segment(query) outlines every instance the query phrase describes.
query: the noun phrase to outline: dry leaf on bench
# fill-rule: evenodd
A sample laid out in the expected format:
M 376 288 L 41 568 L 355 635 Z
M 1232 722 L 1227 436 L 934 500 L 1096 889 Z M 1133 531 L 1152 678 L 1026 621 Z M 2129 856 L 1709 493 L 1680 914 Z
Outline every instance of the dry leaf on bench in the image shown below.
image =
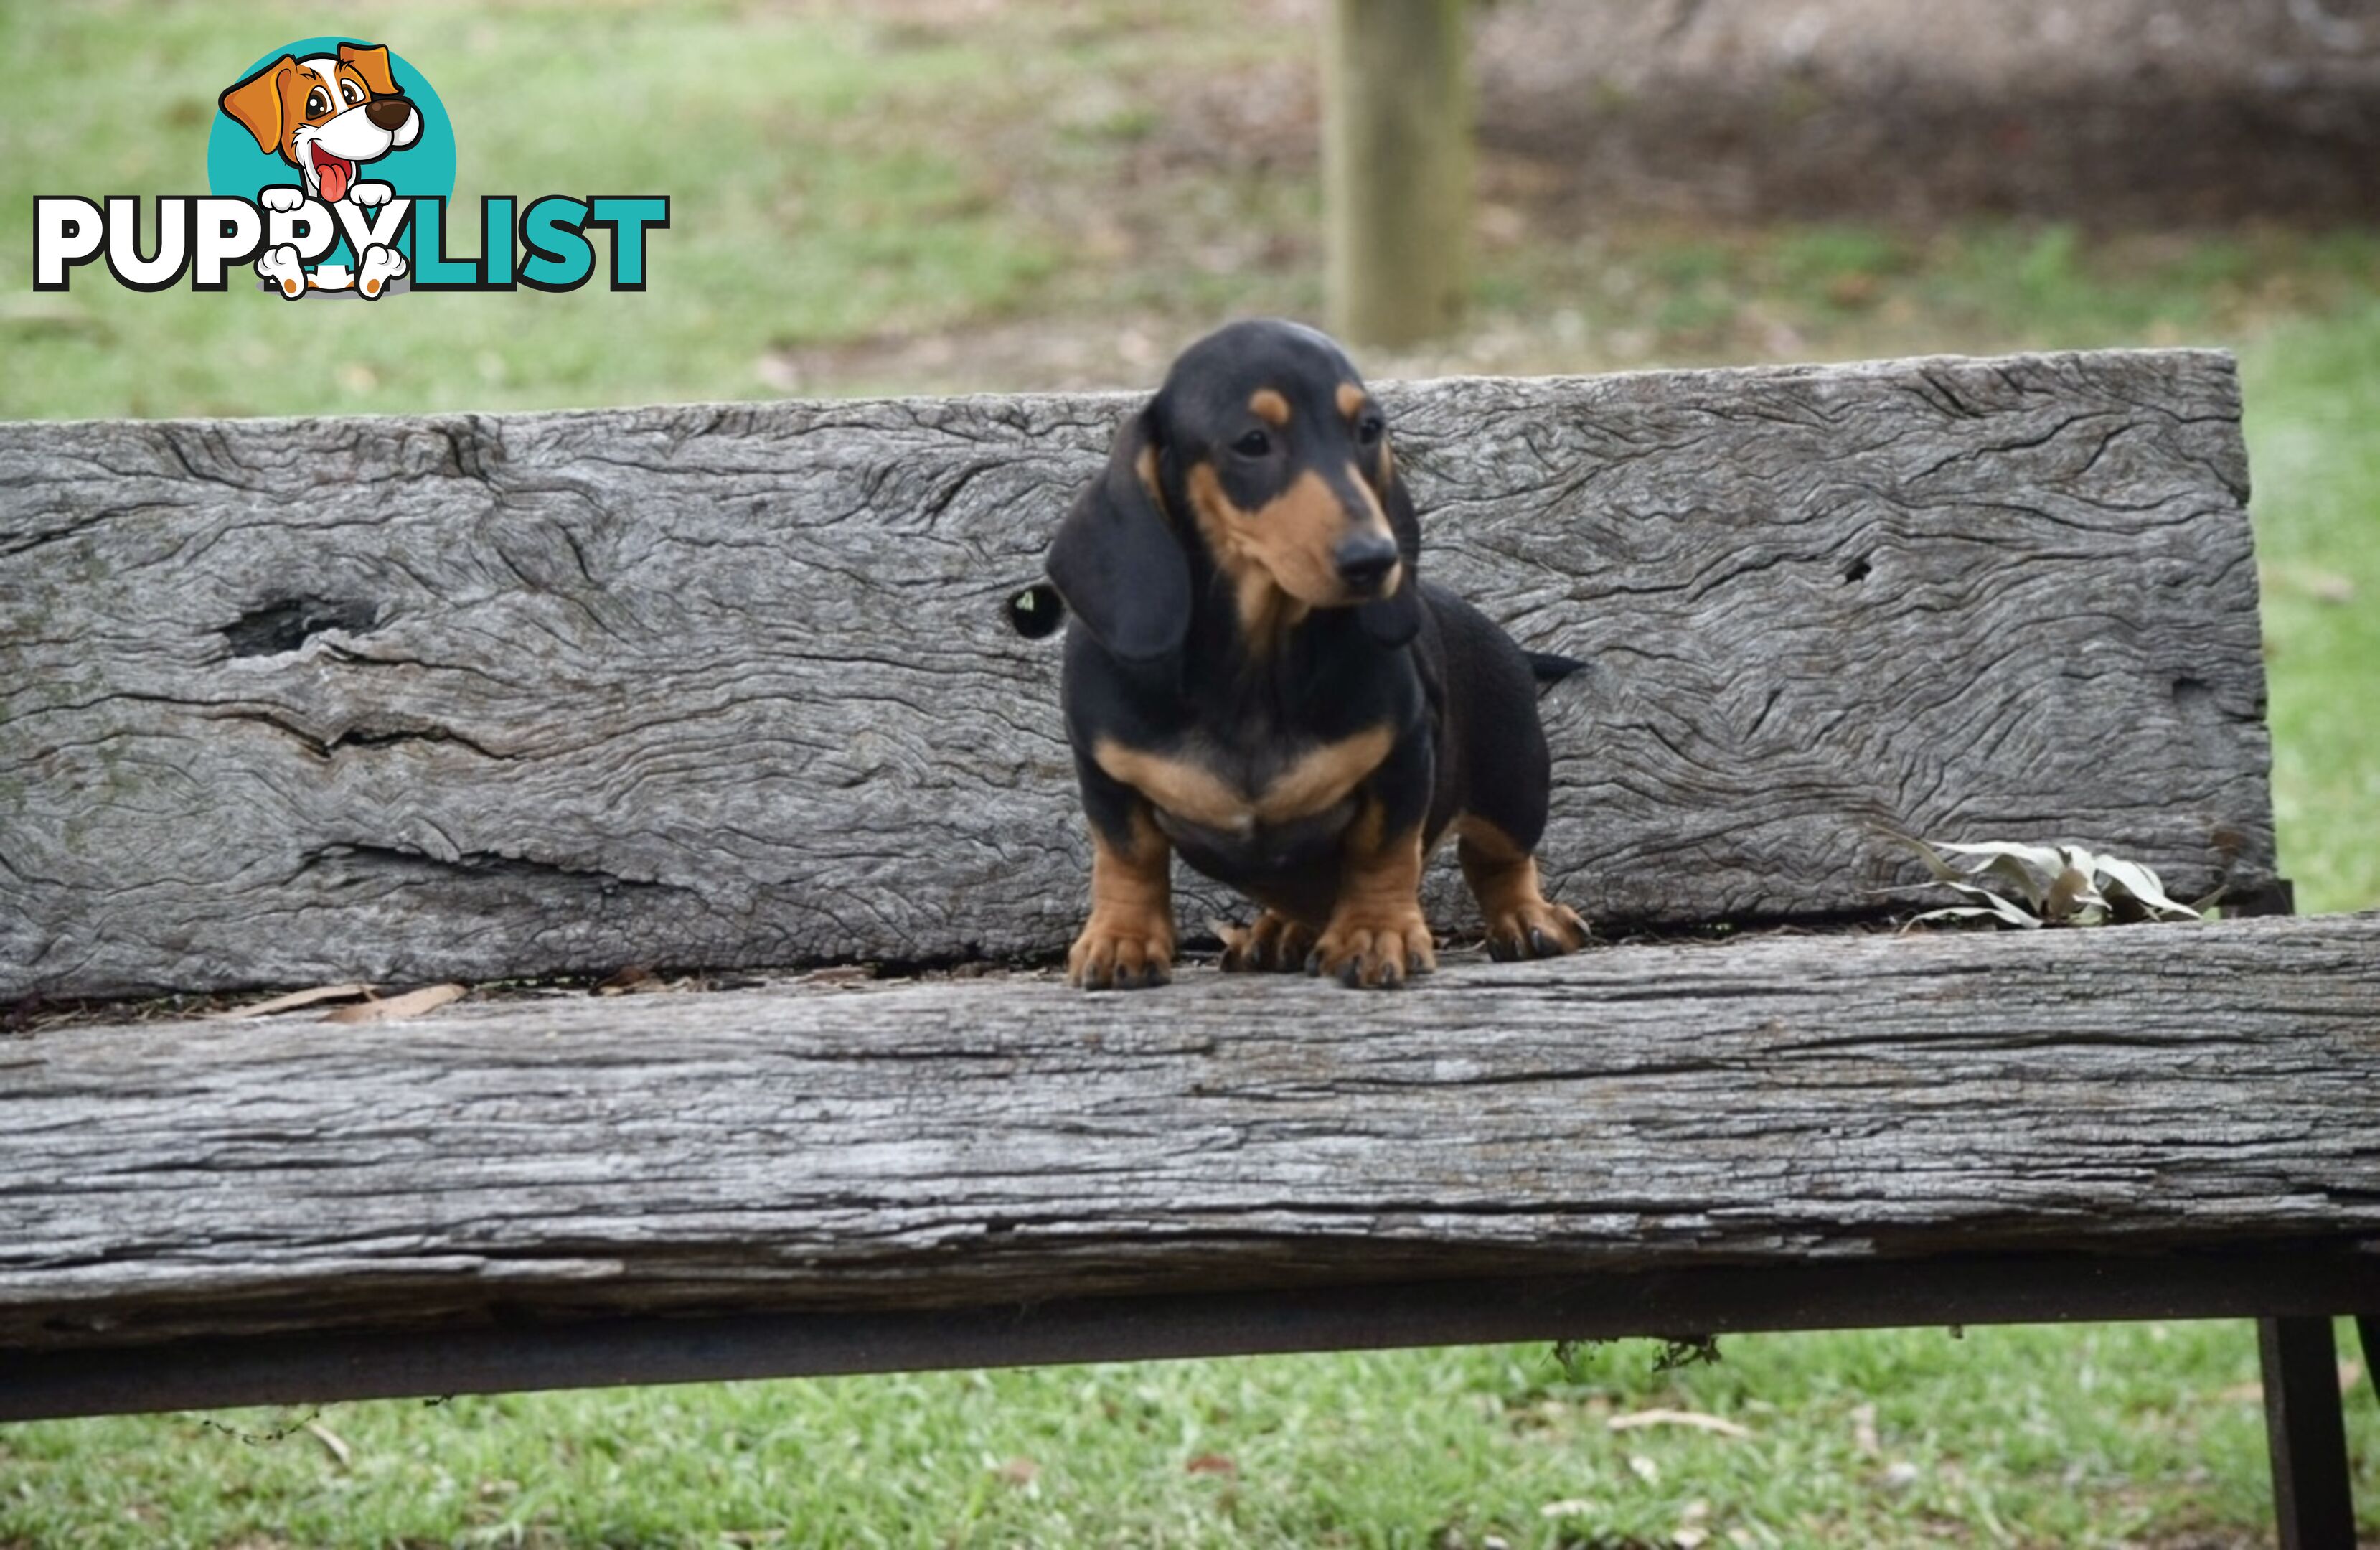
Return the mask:
M 592 989 L 596 995 L 617 995 L 659 988 L 659 978 L 653 967 L 643 965 L 632 965 L 619 970 L 598 982 Z
M 290 993 L 260 1002 L 229 1009 L 216 1015 L 228 1019 L 256 1018 L 305 1007 L 331 1001 L 354 1000 L 370 996 L 372 987 L 363 982 L 320 986 Z
M 358 1005 L 341 1008 L 327 1015 L 323 1021 L 343 1024 L 358 1024 L 411 1018 L 421 1015 L 461 998 L 467 994 L 465 986 L 455 983 L 443 983 L 423 988 L 393 998 L 370 1000 Z

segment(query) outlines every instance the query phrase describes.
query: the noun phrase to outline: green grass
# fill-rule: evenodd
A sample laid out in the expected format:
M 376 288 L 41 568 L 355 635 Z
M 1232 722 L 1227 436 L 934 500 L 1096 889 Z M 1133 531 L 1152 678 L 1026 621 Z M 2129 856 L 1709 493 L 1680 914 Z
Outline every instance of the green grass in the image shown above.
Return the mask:
M 2332 318 L 2292 323 L 2252 343 L 2243 359 L 2243 390 L 2255 492 L 2251 502 L 2260 550 L 2275 759 L 2275 798 L 2284 870 L 2298 880 L 2300 909 L 2317 910 L 2380 908 L 2380 302 L 2367 301 L 2359 309 Z
M 1002 215 L 996 189 L 913 112 L 952 83 L 994 74 L 993 60 L 956 41 L 889 48 L 856 20 L 769 13 L 679 20 L 663 9 L 514 10 L 491 22 L 472 7 L 382 9 L 343 18 L 358 31 L 389 38 L 432 79 L 456 127 L 459 167 L 454 209 L 475 213 L 480 193 L 668 192 L 675 227 L 651 239 L 650 291 L 628 298 L 603 290 L 410 298 L 403 304 L 277 305 L 266 295 L 133 294 L 86 270 L 62 297 L 29 293 L 31 195 L 67 191 L 203 192 L 203 145 L 214 92 L 264 46 L 321 30 L 319 13 L 287 6 L 254 7 L 236 29 L 221 8 L 9 6 L 0 16 L 7 109 L 0 134 L 0 336 L 12 360 L 0 384 L 0 415 L 212 414 L 384 411 L 749 396 L 764 391 L 754 367 L 772 336 L 826 341 L 860 336 L 893 316 L 918 327 L 996 311 L 1052 262 L 1047 235 Z M 122 55 L 139 63 L 123 114 L 86 111 L 98 62 Z M 476 217 L 465 215 L 453 250 L 477 251 Z
M 55 1422 L 0 1431 L 0 1545 L 440 1544 L 1354 1545 L 1668 1545 L 1686 1528 L 1719 1545 L 2102 1544 L 2258 1524 L 2268 1513 L 2252 1336 L 2244 1324 L 2180 1324 L 1908 1331 L 1727 1339 L 1718 1362 L 1662 1373 L 1648 1341 L 1588 1348 L 1567 1370 L 1542 1346 L 771 1383 L 334 1407 L 319 1416 L 347 1458 L 306 1430 L 254 1444 L 184 1418 Z M 2380 1410 L 2361 1384 L 2350 1409 L 2365 1502 L 2380 1497 Z M 1717 1417 L 1749 1433 L 1736 1437 L 1671 1424 L 1614 1431 L 1612 1421 L 1659 1407 Z M 304 1413 L 243 1412 L 215 1419 L 252 1432 L 288 1426 Z
M 1309 38 L 1267 8 L 1100 3 L 1055 7 L 360 6 L 339 25 L 387 39 L 432 75 L 462 140 L 459 194 L 669 191 L 676 225 L 654 241 L 650 293 L 415 298 L 290 307 L 263 296 L 135 295 L 84 278 L 64 298 L 27 290 L 31 194 L 197 189 L 212 94 L 262 46 L 321 30 L 320 13 L 289 4 L 0 7 L 0 417 L 399 411 L 768 396 L 790 379 L 808 392 L 992 390 L 1077 380 L 1147 384 L 1172 348 L 1228 314 L 1318 307 L 1315 171 L 1302 146 L 1229 118 L 1293 87 Z M 370 1544 L 1162 1544 L 1658 1545 L 1703 1532 L 1716 1545 L 2170 1544 L 2258 1532 L 2268 1515 L 2251 1333 L 2240 1324 L 1812 1335 L 1729 1339 L 1721 1364 L 1661 1374 L 1644 1343 L 1592 1349 L 1567 1376 L 1543 1347 L 1296 1358 L 337 1406 L 320 1417 L 349 1458 L 304 1430 L 259 1446 L 181 1416 L 0 1427 L 0 1546 Z M 2002 221 L 1924 233 L 1865 226 L 1577 228 L 1490 187 L 1473 328 L 1440 349 L 1370 361 L 1376 376 L 2144 343 L 2226 343 L 2241 351 L 2263 565 L 2282 858 L 2307 909 L 2380 908 L 2380 232 L 2110 236 Z M 2350 1396 L 2367 1524 L 2380 1521 L 2380 1413 L 2367 1378 Z M 1751 1429 L 1742 1440 L 1672 1427 L 1615 1434 L 1609 1417 L 1659 1405 L 1710 1411 Z M 261 1432 L 294 1415 L 217 1417 Z M 99 79 L 123 112 L 87 111 Z

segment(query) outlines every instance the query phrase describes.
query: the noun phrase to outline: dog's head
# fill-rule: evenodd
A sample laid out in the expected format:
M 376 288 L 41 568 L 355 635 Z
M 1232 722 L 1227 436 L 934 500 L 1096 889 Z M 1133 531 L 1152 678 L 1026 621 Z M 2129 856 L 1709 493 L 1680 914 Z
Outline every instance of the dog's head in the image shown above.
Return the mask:
M 333 203 L 345 197 L 357 179 L 357 165 L 414 143 L 421 131 L 421 115 L 394 81 L 386 48 L 342 43 L 335 53 L 298 58 L 285 55 L 225 91 L 219 100 L 222 110 L 248 129 L 262 151 L 277 154 L 302 172 L 308 193 Z
M 1131 660 L 1153 660 L 1180 649 L 1193 613 L 1192 547 L 1204 552 L 1251 639 L 1320 609 L 1355 608 L 1366 632 L 1386 645 L 1402 644 L 1419 629 L 1416 517 L 1394 465 L 1383 416 L 1343 352 L 1326 335 L 1296 323 L 1267 320 L 1230 324 L 1184 351 L 1150 404 L 1121 430 L 1107 468 L 1077 501 L 1054 539 L 1047 571 L 1070 610 L 1111 653 Z

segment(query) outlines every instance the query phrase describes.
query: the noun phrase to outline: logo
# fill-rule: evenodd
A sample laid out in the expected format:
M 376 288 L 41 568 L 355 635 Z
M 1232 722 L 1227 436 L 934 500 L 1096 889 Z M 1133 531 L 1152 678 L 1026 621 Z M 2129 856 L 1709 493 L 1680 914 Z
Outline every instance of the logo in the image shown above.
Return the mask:
M 420 71 L 384 45 L 323 36 L 294 42 L 262 55 L 221 91 L 207 148 L 207 196 L 153 196 L 146 236 L 140 197 L 38 196 L 34 201 L 34 290 L 67 291 L 76 268 L 96 263 L 123 287 L 154 292 L 184 282 L 199 292 L 225 290 L 232 269 L 251 264 L 259 286 L 292 301 L 322 294 L 376 300 L 401 291 L 577 290 L 598 273 L 597 232 L 605 235 L 611 290 L 645 290 L 649 235 L 671 224 L 667 195 L 483 197 L 476 257 L 450 254 L 445 219 L 456 165 L 455 139 L 443 105 Z

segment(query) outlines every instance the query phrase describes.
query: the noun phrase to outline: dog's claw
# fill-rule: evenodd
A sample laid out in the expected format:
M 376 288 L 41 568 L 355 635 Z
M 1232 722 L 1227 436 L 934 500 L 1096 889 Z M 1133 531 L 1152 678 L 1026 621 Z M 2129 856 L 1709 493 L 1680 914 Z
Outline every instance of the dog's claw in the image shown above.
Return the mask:
M 1139 989 L 1169 984 L 1172 942 L 1170 930 L 1160 919 L 1146 923 L 1117 924 L 1095 919 L 1085 929 L 1068 953 L 1067 982 L 1087 991 Z
M 1315 935 L 1309 927 L 1268 909 L 1251 926 L 1218 928 L 1226 944 L 1220 968 L 1228 972 L 1290 971 L 1308 963 L 1310 956 L 1305 949 Z
M 1487 943 L 1491 958 L 1502 962 L 1561 957 L 1584 947 L 1589 937 L 1585 921 L 1566 906 L 1539 900 L 1496 920 L 1488 931 Z
M 1412 977 L 1436 967 L 1429 931 L 1416 909 L 1409 920 L 1391 915 L 1371 923 L 1340 922 L 1325 932 L 1308 958 L 1309 971 L 1330 975 L 1350 988 L 1401 989 Z

